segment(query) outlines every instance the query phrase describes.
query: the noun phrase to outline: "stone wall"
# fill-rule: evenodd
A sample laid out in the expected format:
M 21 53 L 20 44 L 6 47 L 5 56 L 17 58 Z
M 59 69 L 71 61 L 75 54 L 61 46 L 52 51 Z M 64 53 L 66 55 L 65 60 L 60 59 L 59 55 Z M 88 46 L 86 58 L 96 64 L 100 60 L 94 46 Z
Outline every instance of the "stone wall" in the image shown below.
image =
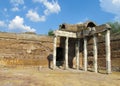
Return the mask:
M 111 60 L 112 70 L 119 71 L 120 71 L 120 35 L 116 35 L 118 36 L 111 36 Z M 105 48 L 105 42 L 104 38 L 105 40 L 104 35 L 103 37 L 99 37 L 98 40 L 98 64 L 99 68 L 104 68 L 105 70 L 106 64 L 106 60 L 105 55 L 106 57 Z M 89 62 L 93 61 L 93 46 L 92 39 L 91 39 L 88 45 L 88 61 L 91 61 Z
M 0 65 L 6 66 L 21 65 L 34 65 L 38 66 L 42 65 L 43 66 L 47 66 L 48 62 L 47 57 L 53 50 L 53 38 L 48 36 L 41 36 L 33 34 L 23 34 L 7 33 L 0 33 Z
M 120 36 L 111 36 L 111 58 L 112 70 L 119 71 L 120 71 Z M 105 38 L 103 34 L 102 36 L 101 36 L 97 38 L 98 52 L 98 70 L 102 69 L 106 69 L 106 58 L 105 43 Z M 69 67 L 70 67 L 76 68 L 76 63 L 75 48 L 75 44 L 77 39 L 71 38 L 69 38 L 68 50 L 68 54 L 69 60 L 68 58 Z M 93 64 L 94 60 L 93 55 L 93 41 L 92 37 L 90 38 L 88 38 L 88 47 L 87 45 L 88 53 L 88 68 L 93 68 Z M 80 67 L 83 68 L 83 64 L 84 66 L 83 61 L 84 60 L 83 53 L 83 39 L 81 39 L 80 42 L 80 52 L 79 50 L 80 54 Z M 65 59 L 64 55 L 65 53 L 65 38 L 63 37 L 61 37 L 60 41 L 60 45 L 59 45 L 63 50 L 63 58 Z
M 53 37 L 46 36 L 42 36 L 33 34 L 24 34 L 6 33 L 0 33 L 0 65 L 7 66 L 19 66 L 24 65 L 41 66 L 48 66 L 48 61 L 47 57 L 53 52 Z M 119 35 L 117 36 L 111 36 L 111 56 L 112 66 L 112 70 L 115 70 L 120 71 L 120 37 Z M 98 62 L 99 68 L 105 68 L 106 64 L 105 55 L 105 42 L 104 37 L 99 37 L 98 40 Z M 88 44 L 88 67 L 93 66 L 93 48 L 92 39 L 91 39 Z M 70 51 L 72 50 L 76 50 L 74 49 L 75 45 L 75 41 L 74 39 L 70 39 L 69 42 L 72 41 L 71 45 L 70 43 L 68 47 L 72 49 L 69 49 L 69 57 L 74 57 L 72 59 L 72 60 L 69 59 L 71 62 L 73 60 L 73 64 L 77 64 L 74 62 L 77 60 L 73 59 L 75 57 L 75 51 Z M 80 49 L 80 62 L 82 60 L 83 62 L 83 55 L 81 55 L 83 53 Z M 59 48 L 59 38 L 58 41 L 57 45 Z M 64 48 L 64 44 L 60 45 Z M 81 68 L 83 64 L 84 63 L 81 64 Z

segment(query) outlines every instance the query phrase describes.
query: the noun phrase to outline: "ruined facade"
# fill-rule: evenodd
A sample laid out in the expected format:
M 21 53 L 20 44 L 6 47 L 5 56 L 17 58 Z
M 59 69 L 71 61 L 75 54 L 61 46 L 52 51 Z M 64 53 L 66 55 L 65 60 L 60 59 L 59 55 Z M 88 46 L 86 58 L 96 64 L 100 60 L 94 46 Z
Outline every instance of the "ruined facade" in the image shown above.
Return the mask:
M 48 58 L 47 58 L 49 55 L 52 56 L 53 48 L 53 37 L 37 35 L 33 34 L 20 34 L 0 32 L 0 66 L 43 66 L 48 67 Z M 120 36 L 119 34 L 117 35 L 111 35 L 111 44 L 110 42 L 111 48 L 111 67 L 112 71 L 119 71 L 120 73 Z M 105 69 L 106 71 L 106 56 L 105 37 L 105 33 L 104 33 L 100 35 L 102 36 L 97 36 L 97 40 L 98 56 L 97 60 L 98 70 Z M 66 37 L 57 37 L 57 43 L 56 48 L 57 46 L 57 53 L 56 51 L 57 57 L 56 55 L 57 59 L 56 62 L 58 66 L 62 66 L 65 67 L 65 43 Z M 68 64 L 70 68 L 77 68 L 77 62 L 75 48 L 77 40 L 78 39 L 73 38 L 69 38 L 69 46 L 68 57 L 69 61 Z M 87 67 L 89 71 L 89 67 L 90 68 L 94 69 L 94 56 L 93 51 L 94 53 L 93 45 L 94 43 L 92 38 L 89 38 L 89 40 L 87 44 L 87 56 L 88 60 Z M 84 42 L 83 39 L 80 40 L 80 45 L 79 52 L 80 60 L 79 69 L 83 69 L 84 67 L 84 50 L 83 43 L 81 43 L 82 42 Z M 61 51 L 63 52 L 58 52 Z M 60 41 L 61 39 L 61 43 Z M 51 58 L 50 60 L 52 60 Z M 64 54 L 61 54 L 62 53 Z M 71 54 L 73 55 L 70 55 Z
M 76 68 L 79 69 L 80 69 L 80 63 L 81 65 L 82 63 L 80 62 L 83 62 L 83 66 L 84 64 L 83 68 L 82 65 L 81 66 L 83 70 L 86 71 L 87 71 L 88 59 L 87 45 L 90 40 L 92 39 L 93 41 L 93 53 L 94 60 L 93 62 L 94 66 L 94 70 L 97 74 L 98 65 L 97 62 L 98 55 L 97 42 L 97 38 L 100 34 L 104 33 L 105 35 L 105 45 L 106 61 L 106 65 L 107 73 L 111 73 L 111 59 L 110 42 L 110 29 L 111 27 L 109 25 L 105 24 L 97 26 L 94 22 L 85 22 L 87 23 L 73 25 L 65 24 L 60 25 L 59 30 L 56 30 L 54 33 L 55 37 L 54 35 L 54 46 L 53 61 L 54 69 L 55 69 L 57 65 L 55 64 L 59 62 L 59 60 L 56 61 L 56 59 L 61 58 L 57 56 L 58 54 L 58 50 L 56 48 L 57 37 L 60 37 L 60 47 L 62 51 L 59 51 L 63 54 L 61 56 L 65 69 L 72 68 L 73 68 L 73 60 L 76 56 Z M 83 58 L 83 61 L 79 61 L 81 60 L 80 59 L 82 60 Z

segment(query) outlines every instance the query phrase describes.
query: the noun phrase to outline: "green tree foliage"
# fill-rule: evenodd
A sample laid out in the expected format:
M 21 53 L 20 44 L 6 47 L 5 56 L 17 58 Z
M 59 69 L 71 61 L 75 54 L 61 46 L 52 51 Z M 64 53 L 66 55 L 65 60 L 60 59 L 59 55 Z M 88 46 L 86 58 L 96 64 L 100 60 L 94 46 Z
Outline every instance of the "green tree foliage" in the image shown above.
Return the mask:
M 48 36 L 53 36 L 54 34 L 53 35 L 53 30 L 50 29 L 48 32 Z
M 111 32 L 113 34 L 120 34 L 120 22 L 109 22 L 108 24 L 112 27 Z

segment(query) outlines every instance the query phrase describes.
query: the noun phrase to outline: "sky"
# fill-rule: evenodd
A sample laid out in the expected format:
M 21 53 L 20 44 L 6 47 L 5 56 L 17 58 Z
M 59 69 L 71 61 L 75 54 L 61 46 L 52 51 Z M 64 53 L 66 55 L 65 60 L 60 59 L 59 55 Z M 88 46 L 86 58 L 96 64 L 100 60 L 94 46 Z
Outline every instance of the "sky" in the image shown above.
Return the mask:
M 34 32 L 38 34 L 47 34 L 49 30 L 56 30 L 60 27 L 58 26 L 63 23 L 74 24 L 82 23 L 90 20 L 95 22 L 95 23 L 99 25 L 102 24 L 109 22 L 120 21 L 120 0 L 4 0 L 0 0 L 0 31 L 3 32 L 23 33 L 26 32 Z

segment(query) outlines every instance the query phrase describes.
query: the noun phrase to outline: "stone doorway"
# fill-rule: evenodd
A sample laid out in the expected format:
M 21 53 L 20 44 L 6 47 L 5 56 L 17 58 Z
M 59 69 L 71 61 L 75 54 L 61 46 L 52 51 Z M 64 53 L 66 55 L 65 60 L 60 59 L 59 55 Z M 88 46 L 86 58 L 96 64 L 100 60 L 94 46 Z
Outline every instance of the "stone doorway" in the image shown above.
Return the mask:
M 57 49 L 56 60 L 56 65 L 58 66 L 62 66 L 64 62 L 63 49 L 64 48 L 58 47 L 57 47 L 56 51 Z

